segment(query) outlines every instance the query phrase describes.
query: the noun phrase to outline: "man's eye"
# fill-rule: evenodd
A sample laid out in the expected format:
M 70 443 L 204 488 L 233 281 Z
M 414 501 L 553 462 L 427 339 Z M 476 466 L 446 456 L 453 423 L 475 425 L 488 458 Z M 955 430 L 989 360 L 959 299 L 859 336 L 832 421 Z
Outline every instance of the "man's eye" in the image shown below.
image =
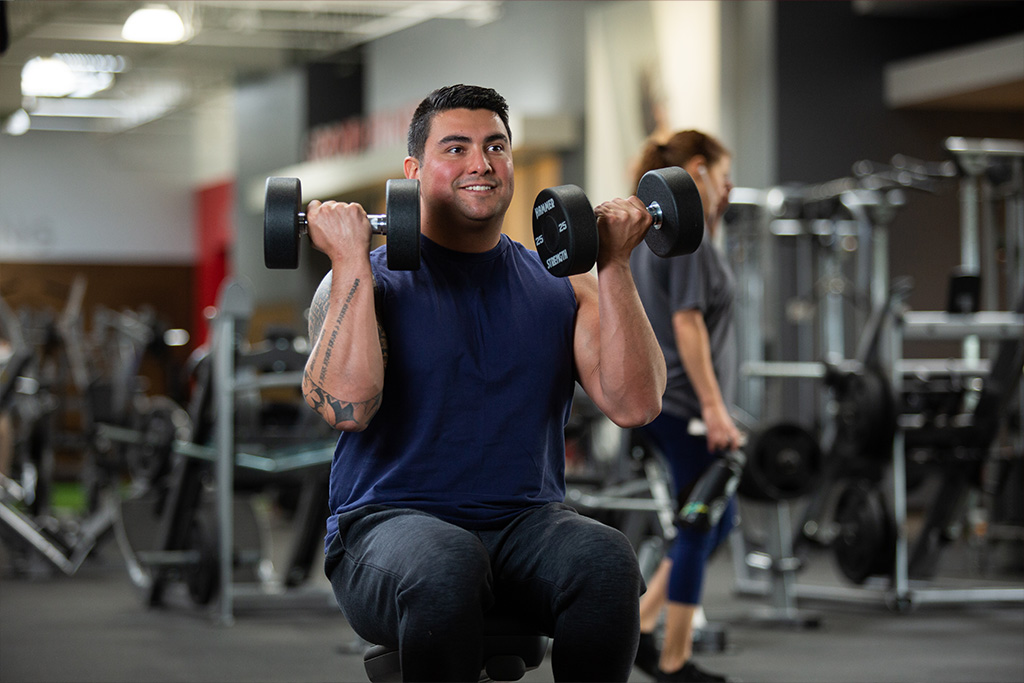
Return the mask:
M 460 146 L 452 146 L 447 149 L 447 152 L 451 154 L 457 154 L 462 152 L 464 147 Z
M 492 152 L 497 152 L 499 153 L 505 151 L 505 146 L 502 144 L 491 144 L 488 149 Z

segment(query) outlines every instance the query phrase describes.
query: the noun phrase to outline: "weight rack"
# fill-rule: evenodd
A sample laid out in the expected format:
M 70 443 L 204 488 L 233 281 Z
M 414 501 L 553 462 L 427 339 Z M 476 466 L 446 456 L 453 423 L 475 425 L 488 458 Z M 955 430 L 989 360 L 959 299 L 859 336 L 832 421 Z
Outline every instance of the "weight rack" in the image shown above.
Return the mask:
M 236 281 L 229 281 L 222 287 L 218 300 L 216 316 L 211 320 L 211 397 L 217 417 L 213 429 L 213 441 L 209 446 L 179 439 L 172 442 L 171 451 L 174 455 L 212 464 L 218 545 L 216 582 L 219 587 L 219 601 L 215 617 L 221 625 L 233 625 L 235 596 L 271 597 L 275 595 L 265 590 L 248 591 L 234 582 L 234 525 L 235 467 L 266 474 L 282 474 L 330 464 L 337 440 L 315 439 L 306 444 L 272 448 L 257 453 L 240 447 L 235 434 L 236 396 L 241 393 L 281 387 L 297 387 L 301 382 L 301 372 L 285 371 L 252 376 L 239 373 L 236 367 L 236 351 L 245 323 L 252 317 L 253 301 L 249 288 Z M 200 563 L 200 551 L 192 549 L 139 551 L 133 559 L 138 565 L 128 567 L 135 574 L 142 573 L 141 566 L 161 567 L 174 566 L 188 567 Z M 102 423 L 96 430 L 99 438 L 122 443 L 138 443 L 145 437 L 136 430 Z M 151 586 L 150 604 L 160 602 Z
M 999 276 L 995 255 L 996 233 L 994 202 L 999 199 L 1005 203 L 1005 234 L 1002 239 L 1007 255 L 1004 276 L 1007 296 L 1019 291 L 1024 298 L 1024 142 L 999 140 L 979 140 L 951 137 L 944 144 L 961 171 L 961 269 L 971 275 L 987 272 L 981 296 L 982 308 L 997 308 Z M 906 435 L 914 427 L 912 415 L 900 415 L 892 451 L 892 504 L 897 534 L 893 572 L 889 585 L 846 587 L 804 585 L 792 581 L 795 568 L 786 566 L 791 557 L 768 558 L 777 566 L 759 568 L 774 570 L 770 581 L 755 579 L 749 570 L 758 563 L 745 561 L 743 541 L 733 536 L 737 591 L 755 594 L 783 593 L 788 604 L 797 597 L 856 602 L 881 602 L 897 609 L 908 609 L 915 603 L 953 604 L 975 602 L 1024 603 L 1024 589 L 1004 587 L 955 588 L 913 584 L 910 578 L 910 552 L 907 533 Z M 939 311 L 899 312 L 890 326 L 884 342 L 893 394 L 900 395 L 911 370 L 948 371 L 966 377 L 996 376 L 1000 370 L 987 360 L 980 358 L 981 340 L 1007 344 L 1024 339 L 1024 313 L 987 310 L 974 313 L 950 313 Z M 825 364 L 814 362 L 767 362 L 756 355 L 741 368 L 741 376 L 760 378 L 775 377 L 819 378 L 825 375 Z M 963 358 L 954 360 L 910 360 L 903 358 L 903 344 L 910 340 L 963 341 Z M 879 266 L 887 263 L 887 253 L 876 248 L 871 298 L 876 299 L 885 276 Z M 773 525 L 769 519 L 769 535 L 782 535 L 781 547 L 792 541 L 793 531 L 789 526 Z M 1015 453 L 1024 452 L 1024 435 L 1017 433 L 1009 437 Z M 1017 400 L 1024 412 L 1024 383 L 1016 389 Z M 764 195 L 749 197 L 751 204 L 764 203 Z M 1013 371 L 1018 378 L 1022 369 L 1018 366 Z M 982 253 L 982 237 L 988 249 Z

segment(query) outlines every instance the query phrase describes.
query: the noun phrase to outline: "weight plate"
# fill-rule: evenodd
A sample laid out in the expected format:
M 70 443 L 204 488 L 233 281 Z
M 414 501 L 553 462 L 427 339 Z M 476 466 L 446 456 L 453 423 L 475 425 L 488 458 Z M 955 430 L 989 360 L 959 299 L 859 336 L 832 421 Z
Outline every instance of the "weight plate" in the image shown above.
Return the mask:
M 692 253 L 701 245 L 704 229 L 704 214 L 699 192 L 694 181 L 686 171 L 679 167 L 668 167 L 647 172 L 641 179 L 637 191 L 637 196 L 648 208 L 656 202 L 662 214 L 661 224 L 657 227 L 657 221 L 647 232 L 645 240 L 649 248 L 659 257 L 669 257 Z
M 393 270 L 418 270 L 420 266 L 420 214 L 419 179 L 392 179 L 386 182 L 387 241 L 386 246 L 388 269 Z
M 269 177 L 266 182 L 264 221 L 264 255 L 266 268 L 275 269 L 294 269 L 298 267 L 300 233 L 298 216 L 300 208 L 301 194 L 299 178 Z
M 860 372 L 848 374 L 836 387 L 838 436 L 845 449 L 857 457 L 888 462 L 892 456 L 893 440 L 896 428 L 896 408 L 889 382 L 882 371 L 867 365 Z
M 834 555 L 838 566 L 843 575 L 857 584 L 862 584 L 869 576 L 891 574 L 895 557 L 895 531 L 894 524 L 887 511 L 881 493 L 875 484 L 867 480 L 856 480 L 847 485 L 838 500 L 834 519 L 839 530 L 833 545 Z
M 535 199 L 532 224 L 537 252 L 548 271 L 559 278 L 587 272 L 595 265 L 598 251 L 598 235 L 596 219 L 592 206 L 581 188 L 573 185 L 565 185 L 543 189 Z
M 126 462 L 133 481 L 144 486 L 151 486 L 170 471 L 173 447 L 175 439 L 188 440 L 192 434 L 187 412 L 166 396 L 154 396 L 138 401 L 136 410 L 132 418 L 132 427 L 140 434 L 141 442 L 131 444 L 126 450 Z
M 798 498 L 810 492 L 816 482 L 821 465 L 821 452 L 819 443 L 812 433 L 796 423 L 780 422 L 755 433 L 750 439 L 746 450 L 747 460 L 739 488 L 740 493 L 755 500 L 778 501 Z

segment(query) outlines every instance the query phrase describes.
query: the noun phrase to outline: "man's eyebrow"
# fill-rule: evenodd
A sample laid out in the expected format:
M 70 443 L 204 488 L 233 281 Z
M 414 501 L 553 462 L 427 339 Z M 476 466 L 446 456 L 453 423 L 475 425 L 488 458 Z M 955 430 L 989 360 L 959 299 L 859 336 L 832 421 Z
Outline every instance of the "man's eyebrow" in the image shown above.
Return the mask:
M 442 138 L 438 141 L 438 145 L 446 145 L 455 142 L 464 143 L 468 143 L 472 140 L 467 136 L 459 135 L 455 134 L 451 134 Z
M 452 134 L 442 138 L 438 141 L 438 145 L 441 146 L 453 143 L 461 143 L 465 144 L 473 142 L 471 138 L 467 136 L 456 134 Z M 491 143 L 497 141 L 508 142 L 508 136 L 502 133 L 494 133 L 494 134 L 487 136 L 484 141 L 486 143 Z

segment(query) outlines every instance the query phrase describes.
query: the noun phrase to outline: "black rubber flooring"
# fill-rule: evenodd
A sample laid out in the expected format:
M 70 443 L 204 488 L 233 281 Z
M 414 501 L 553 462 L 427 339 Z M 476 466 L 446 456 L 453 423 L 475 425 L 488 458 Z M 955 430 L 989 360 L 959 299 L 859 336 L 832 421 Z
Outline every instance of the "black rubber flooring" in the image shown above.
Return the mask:
M 32 578 L 11 574 L 9 554 L 0 547 L 0 683 L 56 682 L 268 682 L 365 681 L 361 661 L 362 646 L 333 603 L 326 581 L 318 576 L 299 592 L 277 597 L 238 596 L 233 625 L 223 626 L 210 612 L 191 605 L 182 591 L 172 593 L 167 608 L 146 609 L 140 592 L 130 581 L 117 544 L 106 541 L 74 576 L 52 575 Z M 821 619 L 816 629 L 761 620 L 771 603 L 766 597 L 737 594 L 732 551 L 724 548 L 711 563 L 704 601 L 709 619 L 725 628 L 725 650 L 697 655 L 702 666 L 745 682 L 851 682 L 872 681 L 1024 682 L 1024 604 L 922 604 L 905 613 L 893 612 L 880 601 L 800 600 L 797 616 L 815 615 Z M 812 556 L 797 582 L 822 582 L 843 588 L 828 554 Z M 548 663 L 527 675 L 526 681 L 551 681 Z M 1024 578 L 1019 574 L 1001 577 L 997 585 L 1024 588 Z M 957 587 L 988 585 L 989 578 L 958 577 Z M 635 671 L 630 681 L 649 681 L 645 674 Z

